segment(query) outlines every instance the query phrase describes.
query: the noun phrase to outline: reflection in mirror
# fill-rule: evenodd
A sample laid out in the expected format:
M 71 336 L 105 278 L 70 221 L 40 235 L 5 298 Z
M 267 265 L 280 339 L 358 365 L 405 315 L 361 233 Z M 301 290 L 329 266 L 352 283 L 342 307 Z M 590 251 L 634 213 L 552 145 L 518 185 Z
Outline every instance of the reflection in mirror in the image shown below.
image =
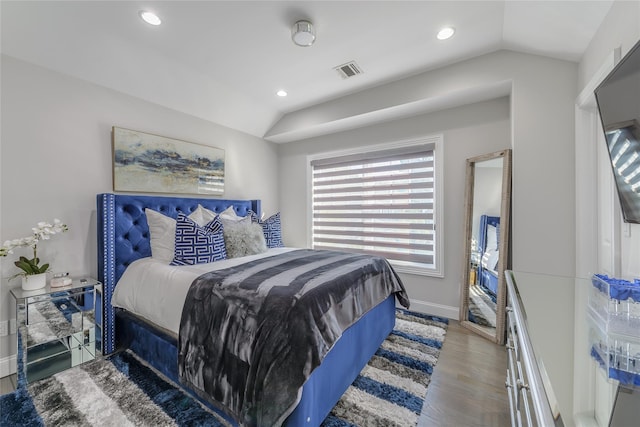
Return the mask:
M 510 214 L 511 172 L 511 149 L 467 159 L 465 203 L 465 228 L 463 276 L 460 310 L 460 320 L 462 325 L 500 344 L 504 343 L 506 292 L 504 278 L 504 270 L 509 268 L 509 236 Z

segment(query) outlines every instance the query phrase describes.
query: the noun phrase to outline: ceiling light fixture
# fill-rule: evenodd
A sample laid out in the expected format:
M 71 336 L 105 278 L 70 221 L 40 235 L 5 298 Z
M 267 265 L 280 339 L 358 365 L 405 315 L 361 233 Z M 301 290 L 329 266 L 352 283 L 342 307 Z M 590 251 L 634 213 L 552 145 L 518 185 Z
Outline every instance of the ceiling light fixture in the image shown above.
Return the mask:
M 456 30 L 452 27 L 443 27 L 437 34 L 437 39 L 441 40 L 445 40 L 448 39 L 454 35 L 455 31 Z
M 287 92 L 284 90 L 280 90 L 276 92 L 277 96 L 281 97 L 285 97 L 287 96 Z
M 310 46 L 314 43 L 316 36 L 315 30 L 312 23 L 305 20 L 301 20 L 296 22 L 293 26 L 291 31 L 292 39 L 295 44 L 299 46 L 306 47 Z
M 151 25 L 157 26 L 161 24 L 162 22 L 160 18 L 155 14 L 153 12 L 145 11 L 140 11 L 139 14 L 142 20 Z

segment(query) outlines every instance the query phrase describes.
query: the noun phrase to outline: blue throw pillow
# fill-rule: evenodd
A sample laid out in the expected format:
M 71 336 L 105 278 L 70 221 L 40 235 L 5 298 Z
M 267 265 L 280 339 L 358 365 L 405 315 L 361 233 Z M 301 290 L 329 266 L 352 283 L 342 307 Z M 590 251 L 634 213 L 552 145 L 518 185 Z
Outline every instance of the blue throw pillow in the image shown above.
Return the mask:
M 211 262 L 226 259 L 226 252 L 223 231 L 223 225 L 218 215 L 211 221 L 202 227 L 182 213 L 179 213 L 176 219 L 175 250 L 175 254 L 171 265 L 191 265 Z
M 280 212 L 277 213 L 264 220 L 258 218 L 257 214 L 250 210 L 248 213 L 251 217 L 252 221 L 261 225 L 266 242 L 268 248 L 273 248 L 284 247 L 282 239 L 281 225 Z

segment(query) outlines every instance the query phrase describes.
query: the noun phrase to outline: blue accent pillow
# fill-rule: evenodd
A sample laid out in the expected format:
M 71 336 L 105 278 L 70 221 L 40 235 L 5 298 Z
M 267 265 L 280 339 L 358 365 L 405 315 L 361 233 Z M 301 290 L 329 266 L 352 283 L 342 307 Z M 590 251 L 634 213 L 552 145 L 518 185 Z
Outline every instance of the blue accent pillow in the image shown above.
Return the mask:
M 175 250 L 174 258 L 170 265 L 190 265 L 214 262 L 215 261 L 226 259 L 226 251 L 223 232 L 223 225 L 218 215 L 211 221 L 202 227 L 182 213 L 179 213 L 176 219 Z
M 252 221 L 261 225 L 266 242 L 268 248 L 273 248 L 284 247 L 282 239 L 281 225 L 280 212 L 277 213 L 264 220 L 259 219 L 255 212 L 249 210 L 247 214 L 251 216 Z

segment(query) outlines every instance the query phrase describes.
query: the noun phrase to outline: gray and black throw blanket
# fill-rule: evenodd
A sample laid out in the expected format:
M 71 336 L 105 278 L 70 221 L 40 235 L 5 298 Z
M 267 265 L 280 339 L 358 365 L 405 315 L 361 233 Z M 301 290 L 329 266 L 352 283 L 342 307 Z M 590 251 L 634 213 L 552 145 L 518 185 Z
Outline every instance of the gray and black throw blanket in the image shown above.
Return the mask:
M 207 273 L 197 278 L 190 287 L 183 310 L 179 335 L 178 369 L 181 382 L 235 418 L 243 426 L 280 426 L 299 402 L 303 384 L 346 329 L 372 308 L 394 293 L 402 305 L 408 308 L 409 302 L 403 284 L 385 259 L 366 255 L 329 251 L 306 250 L 300 249 L 260 259 L 234 267 Z

